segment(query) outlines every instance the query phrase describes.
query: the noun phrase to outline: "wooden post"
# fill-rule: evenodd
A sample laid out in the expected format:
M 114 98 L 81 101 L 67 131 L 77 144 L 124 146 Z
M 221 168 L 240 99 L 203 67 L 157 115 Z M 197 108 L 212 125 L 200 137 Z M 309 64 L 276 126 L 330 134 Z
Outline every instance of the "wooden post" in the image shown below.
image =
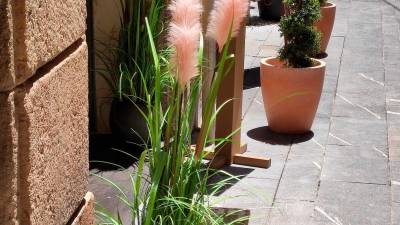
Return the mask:
M 245 25 L 247 21 L 244 21 L 237 36 L 232 40 L 229 52 L 235 54 L 235 60 L 234 65 L 222 82 L 217 99 L 217 108 L 227 102 L 217 116 L 215 134 L 215 138 L 224 138 L 231 135 L 231 139 L 216 151 L 208 150 L 209 154 L 207 158 L 211 160 L 212 167 L 217 168 L 234 163 L 244 165 L 267 168 L 270 166 L 270 158 L 254 157 L 242 154 L 246 151 L 247 146 L 241 144 L 241 134 L 240 130 L 242 117 L 243 80 L 244 76 L 245 38 Z M 205 48 L 205 56 L 208 61 L 205 67 L 203 79 L 203 102 L 208 92 L 212 77 L 214 72 L 212 68 L 214 68 L 216 60 L 216 46 L 214 40 L 206 39 Z M 212 8 L 213 0 L 203 0 L 203 4 L 205 11 L 202 20 L 203 24 L 203 28 L 206 28 L 209 13 Z
M 232 142 L 228 142 L 219 149 L 218 148 L 216 156 L 221 155 L 226 159 L 225 164 L 229 165 L 233 163 L 234 155 L 240 153 L 241 144 L 240 142 L 241 138 L 240 127 L 241 125 L 242 109 L 243 81 L 244 70 L 245 26 L 243 25 L 240 30 L 238 35 L 232 40 L 231 45 L 230 52 L 235 54 L 235 62 L 233 67 L 229 73 L 222 82 L 222 85 L 218 94 L 217 103 L 217 108 L 226 102 L 229 101 L 222 109 L 217 116 L 216 127 L 216 138 L 222 138 L 230 135 L 236 131 L 230 140 Z

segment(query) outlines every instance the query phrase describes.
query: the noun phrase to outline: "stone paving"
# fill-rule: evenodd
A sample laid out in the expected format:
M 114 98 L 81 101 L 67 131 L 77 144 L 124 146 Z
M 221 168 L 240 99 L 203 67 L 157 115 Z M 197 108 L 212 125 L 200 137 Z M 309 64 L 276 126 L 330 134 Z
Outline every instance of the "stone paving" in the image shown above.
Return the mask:
M 268 130 L 259 84 L 259 62 L 261 58 L 276 55 L 276 51 L 282 44 L 277 24 L 263 23 L 258 20 L 257 4 L 252 2 L 250 24 L 255 24 L 247 27 L 243 113 L 242 141 L 248 144 L 248 155 L 272 157 L 272 166 L 267 169 L 233 165 L 224 169 L 243 178 L 220 195 L 221 206 L 252 209 L 250 224 L 265 225 L 323 225 L 327 224 L 344 225 L 400 225 L 400 35 L 399 31 L 400 13 L 400 0 L 335 0 L 337 11 L 335 25 L 328 49 L 327 68 L 323 93 L 311 134 L 293 136 L 276 134 Z M 113 194 L 91 178 L 90 185 L 99 200 L 119 208 L 118 204 L 112 201 Z M 118 172 L 112 171 L 105 174 L 110 178 L 123 183 L 130 183 Z
M 327 71 L 321 100 L 311 134 L 300 136 L 277 135 L 268 130 L 259 85 L 253 81 L 258 79 L 259 60 L 267 56 L 274 56 L 282 42 L 276 24 L 248 26 L 246 40 L 246 69 L 245 80 L 250 84 L 244 92 L 242 140 L 248 144 L 248 154 L 272 157 L 272 166 L 268 169 L 253 168 L 234 165 L 227 170 L 245 177 L 221 196 L 238 196 L 224 202 L 223 206 L 251 208 L 253 217 L 250 224 L 305 224 L 332 224 L 373 225 L 400 224 L 400 40 L 399 30 L 400 8 L 400 1 L 362 0 L 336 0 L 337 12 L 334 29 L 327 53 Z M 257 5 L 252 3 L 251 15 L 257 17 Z

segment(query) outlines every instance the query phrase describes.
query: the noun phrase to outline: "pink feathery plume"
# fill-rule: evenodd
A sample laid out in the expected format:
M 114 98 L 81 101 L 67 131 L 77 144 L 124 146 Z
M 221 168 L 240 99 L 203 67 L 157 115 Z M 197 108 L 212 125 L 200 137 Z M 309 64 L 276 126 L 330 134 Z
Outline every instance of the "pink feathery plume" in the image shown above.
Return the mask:
M 202 6 L 199 0 L 173 0 L 170 5 L 168 9 L 170 10 L 172 19 L 171 20 L 172 23 L 183 26 L 189 26 L 189 27 L 193 26 L 198 23 L 199 23 L 202 11 Z
M 228 38 L 230 28 L 232 28 L 231 34 L 234 38 L 239 31 L 241 24 L 243 20 L 247 15 L 249 4 L 249 0 L 217 0 L 214 4 L 214 8 L 210 15 L 210 21 L 207 30 L 207 36 L 209 36 L 216 40 L 220 53 Z
M 181 87 L 184 87 L 189 80 L 198 74 L 197 68 L 199 43 L 201 30 L 200 18 L 202 7 L 198 0 L 174 0 L 169 8 L 172 16 L 169 32 L 168 40 L 174 49 L 174 53 L 171 57 L 171 62 L 174 74 L 176 77 Z

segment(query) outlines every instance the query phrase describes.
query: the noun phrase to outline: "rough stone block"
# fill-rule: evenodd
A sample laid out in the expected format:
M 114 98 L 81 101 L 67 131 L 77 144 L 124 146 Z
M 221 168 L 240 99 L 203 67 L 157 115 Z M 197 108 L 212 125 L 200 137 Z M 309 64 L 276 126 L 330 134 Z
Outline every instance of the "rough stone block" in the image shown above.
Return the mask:
M 20 224 L 35 225 L 47 225 L 66 224 L 79 205 L 88 188 L 88 90 L 87 47 L 85 42 L 81 39 L 46 66 L 42 67 L 32 79 L 17 88 L 15 99 L 16 115 L 18 126 L 19 178 L 19 216 Z
M 12 21 L 13 46 L 15 47 L 13 50 L 14 57 L 7 58 L 14 58 L 15 72 L 15 77 L 12 73 L 1 80 L 0 91 L 9 90 L 22 83 L 35 74 L 38 68 L 49 62 L 82 36 L 85 32 L 86 28 L 86 1 L 82 0 L 65 0 L 61 1 L 55 0 L 21 0 L 17 1 L 11 1 L 6 7 L 11 6 L 13 14 L 8 14 L 3 20 Z M 2 15 L 4 10 L 0 7 L 0 11 Z M 5 16 L 0 16 L 0 22 L 2 22 L 1 17 Z M 5 31 L 5 36 L 7 36 L 7 31 Z M 2 33 L 1 38 L 4 38 Z
M 13 64 L 13 41 L 12 28 L 11 13 L 10 0 L 1 0 L 0 3 L 0 90 L 5 89 L 11 83 L 13 83 L 13 78 L 14 74 L 13 69 L 14 69 Z
M 15 124 L 13 119 L 14 107 L 13 108 L 14 97 L 14 93 L 0 93 L 0 224 L 5 225 L 13 225 L 17 224 L 17 165 L 16 134 Z
M 86 193 L 86 194 L 84 199 L 82 208 L 79 211 L 76 217 L 77 218 L 74 218 L 71 224 L 72 225 L 93 225 L 95 224 L 94 219 L 94 197 L 93 193 L 90 192 Z

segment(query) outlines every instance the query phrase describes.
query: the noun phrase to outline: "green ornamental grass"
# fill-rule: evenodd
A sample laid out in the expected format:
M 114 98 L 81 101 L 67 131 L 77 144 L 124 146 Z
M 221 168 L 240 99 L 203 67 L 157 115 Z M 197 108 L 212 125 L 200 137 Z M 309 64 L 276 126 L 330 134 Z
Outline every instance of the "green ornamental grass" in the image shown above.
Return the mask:
M 170 9 L 173 14 L 169 29 L 169 40 L 170 46 L 164 50 L 157 49 L 156 44 L 159 28 L 153 25 L 151 16 L 144 18 L 144 27 L 148 41 L 147 52 L 143 55 L 150 56 L 146 69 L 142 69 L 135 59 L 138 69 L 134 74 L 139 78 L 136 82 L 142 87 L 140 97 L 146 105 L 146 112 L 140 111 L 148 124 L 150 143 L 145 149 L 138 161 L 137 169 L 134 174 L 129 174 L 131 181 L 131 195 L 125 193 L 119 185 L 103 177 L 99 177 L 118 191 L 118 197 L 130 210 L 131 224 L 138 225 L 175 225 L 200 225 L 211 224 L 216 225 L 237 224 L 248 218 L 242 217 L 230 222 L 223 221 L 229 214 L 222 215 L 215 213 L 212 209 L 210 198 L 231 182 L 239 178 L 218 170 L 213 170 L 204 162 L 205 154 L 204 147 L 209 143 L 216 141 L 216 149 L 229 140 L 230 136 L 217 140 L 209 140 L 208 134 L 216 119 L 216 114 L 220 111 L 224 104 L 213 113 L 211 109 L 215 103 L 217 94 L 224 77 L 228 75 L 230 70 L 234 64 L 234 55 L 229 53 L 229 47 L 233 36 L 237 34 L 240 25 L 247 13 L 248 0 L 220 0 L 216 1 L 209 29 L 212 37 L 219 40 L 220 60 L 217 64 L 205 110 L 200 137 L 196 140 L 198 144 L 195 151 L 192 147 L 192 135 L 191 122 L 199 100 L 202 81 L 203 47 L 203 40 L 201 29 L 192 29 L 192 27 L 200 27 L 200 10 L 192 11 L 196 5 L 201 5 L 199 0 L 177 0 L 172 2 Z M 106 209 L 99 206 L 96 211 L 99 224 L 123 225 L 119 215 L 113 215 Z M 210 184 L 208 178 L 222 174 L 227 177 L 220 181 Z M 149 168 L 149 177 L 145 176 L 143 171 L 146 164 Z M 164 93 L 168 93 L 167 104 L 162 104 Z M 135 47 L 137 43 L 129 43 Z M 166 87 L 169 91 L 165 92 Z M 152 71 L 148 73 L 143 71 Z M 130 157 L 134 157 L 126 153 Z

